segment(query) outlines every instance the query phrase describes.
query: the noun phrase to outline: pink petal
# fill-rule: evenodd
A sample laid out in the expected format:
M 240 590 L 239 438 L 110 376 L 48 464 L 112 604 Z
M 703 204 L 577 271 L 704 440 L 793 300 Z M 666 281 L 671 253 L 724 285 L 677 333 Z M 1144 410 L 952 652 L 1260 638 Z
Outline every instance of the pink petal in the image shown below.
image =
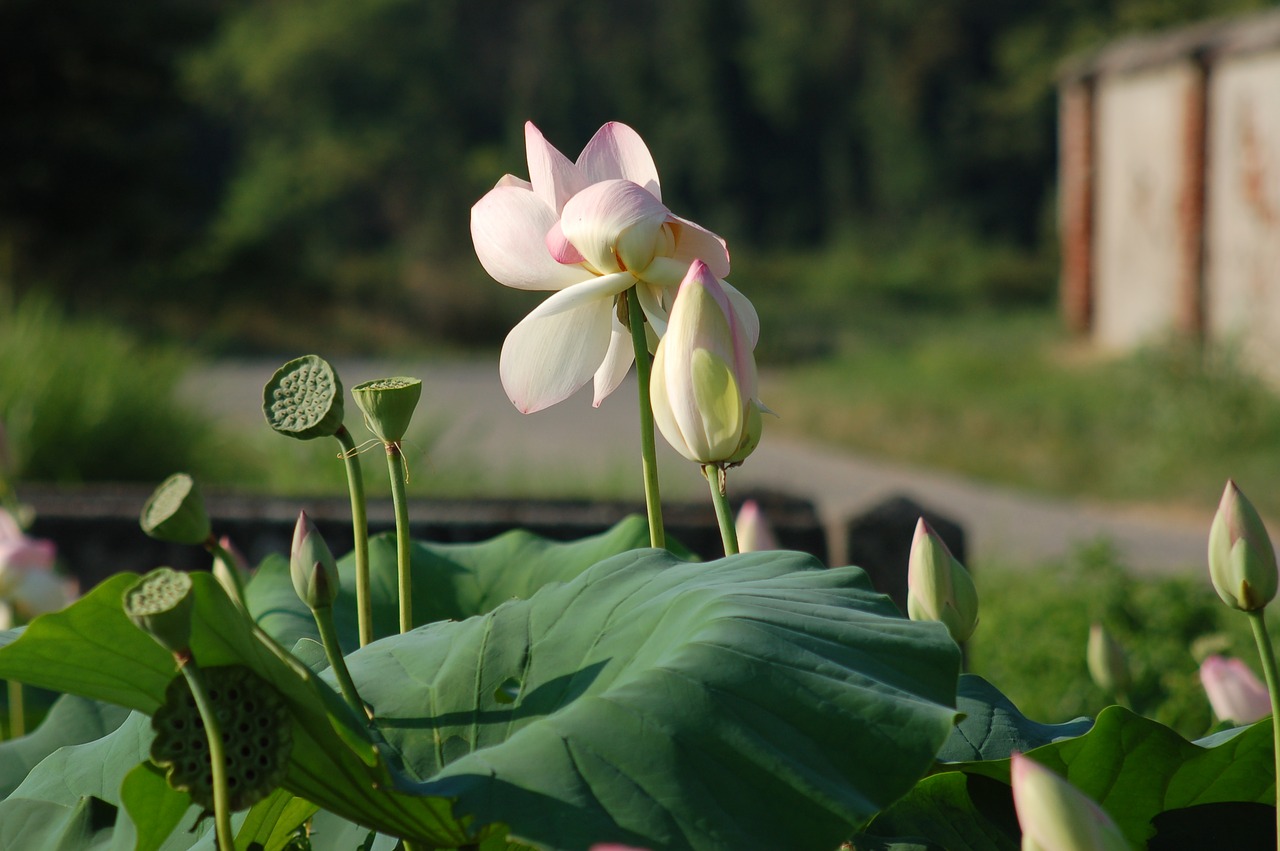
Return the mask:
M 1205 659 L 1200 668 L 1201 680 L 1214 712 L 1219 719 L 1232 721 L 1241 724 L 1250 724 L 1271 714 L 1270 699 L 1265 685 L 1242 660 L 1213 655 Z
M 505 340 L 500 359 L 500 375 L 504 388 L 514 405 L 523 413 L 532 413 L 564 400 L 584 385 L 598 369 L 608 353 L 611 336 L 611 316 L 614 309 L 613 296 L 630 284 L 629 276 L 621 274 L 597 278 L 554 294 L 516 325 Z
M 726 281 L 719 282 L 734 310 L 740 323 L 744 334 L 753 351 L 758 342 L 760 330 L 760 324 L 758 314 L 752 303 L 738 290 Z
M 535 194 L 527 190 L 511 186 L 492 189 L 472 207 L 471 232 L 476 254 L 487 273 L 500 283 L 513 288 L 531 290 L 561 290 L 592 276 L 586 269 L 559 264 L 547 250 L 545 239 L 547 234 L 556 223 L 555 213 Z
M 552 257 L 560 264 L 571 265 L 582 263 L 585 258 L 565 236 L 558 220 L 546 235 L 545 242 L 547 248 Z
M 661 195 L 657 170 L 649 150 L 638 134 L 629 126 L 616 122 L 610 122 L 602 126 L 584 148 L 577 161 L 577 166 L 591 183 L 612 179 L 626 179 L 641 186 L 660 201 Z
M 673 215 L 671 219 L 676 233 L 676 249 L 670 256 L 687 264 L 696 259 L 704 261 L 717 278 L 726 278 L 730 272 L 730 261 L 727 245 L 724 239 L 695 223 Z
M 532 185 L 530 181 L 515 176 L 510 174 L 506 174 L 496 182 L 495 188 L 510 187 L 521 188 L 532 192 Z
M 570 161 L 546 140 L 532 122 L 526 122 L 525 129 L 527 159 L 530 173 L 530 180 L 533 191 L 558 213 L 568 199 L 587 186 L 589 182 L 578 167 Z
M 627 374 L 634 359 L 634 348 L 630 332 L 617 321 L 616 312 L 608 351 L 604 360 L 594 376 L 594 391 L 593 406 L 598 407 L 621 383 Z
M 609 180 L 591 186 L 576 195 L 565 204 L 560 221 L 563 233 L 598 271 L 607 274 L 632 268 L 639 272 L 652 261 L 660 229 L 669 216 L 669 211 L 650 193 L 631 181 Z

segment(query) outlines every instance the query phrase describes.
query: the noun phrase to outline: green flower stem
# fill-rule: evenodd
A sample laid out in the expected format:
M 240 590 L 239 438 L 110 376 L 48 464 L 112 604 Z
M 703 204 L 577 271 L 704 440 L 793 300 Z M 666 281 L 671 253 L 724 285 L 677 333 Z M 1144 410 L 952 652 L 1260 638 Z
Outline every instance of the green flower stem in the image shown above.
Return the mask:
M 10 739 L 15 739 L 25 735 L 24 692 L 23 685 L 20 681 L 11 680 L 7 681 L 7 689 L 10 725 L 9 734 Z
M 331 607 L 311 609 L 320 634 L 326 655 L 338 681 L 341 693 L 358 718 L 368 718 L 367 713 L 355 687 L 338 640 Z
M 211 704 L 198 668 L 189 653 L 182 655 L 175 654 L 179 668 L 187 682 L 201 717 L 207 737 L 211 764 L 217 851 L 234 851 L 234 833 L 231 825 L 225 754 L 222 735 L 216 713 Z
M 1249 617 L 1258 649 L 1272 707 L 1273 746 L 1276 776 L 1277 802 L 1276 818 L 1277 822 L 1277 846 L 1280 850 L 1280 727 L 1276 719 L 1276 710 L 1280 705 L 1280 673 L 1277 669 L 1276 659 L 1264 619 L 1264 609 L 1261 608 L 1246 612 Z
M 353 438 L 345 426 L 341 426 L 335 434 L 343 448 L 342 456 L 345 462 L 351 506 L 356 568 L 356 589 L 359 641 L 361 647 L 373 642 L 367 514 L 362 469 Z
M 703 465 L 702 471 L 709 484 L 713 505 L 714 505 L 726 556 L 738 554 L 739 548 L 734 520 L 727 498 L 726 473 L 724 467 L 715 465 Z
M 400 444 L 395 442 L 385 444 L 391 483 L 396 522 L 400 632 L 404 633 L 412 630 L 412 590 L 411 586 L 409 525 L 405 477 L 405 463 Z
M 655 548 L 665 548 L 665 532 L 662 518 L 656 455 L 655 430 L 650 395 L 652 360 L 649 352 L 643 314 L 636 287 L 627 290 L 627 313 L 633 344 L 638 382 L 642 459 L 646 506 L 649 524 L 651 546 Z

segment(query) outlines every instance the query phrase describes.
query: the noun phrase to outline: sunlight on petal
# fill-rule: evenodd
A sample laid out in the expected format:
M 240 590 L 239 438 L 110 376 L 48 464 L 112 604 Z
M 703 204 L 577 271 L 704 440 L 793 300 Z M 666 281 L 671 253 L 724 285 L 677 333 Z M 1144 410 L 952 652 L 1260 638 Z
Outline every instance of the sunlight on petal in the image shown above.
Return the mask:
M 566 399 L 583 386 L 593 375 L 606 355 L 610 342 L 609 312 L 614 308 L 609 299 L 598 299 L 549 316 L 528 316 L 514 327 L 505 340 L 500 359 L 500 378 L 508 396 L 517 409 L 524 413 L 536 412 Z
M 760 325 L 758 313 L 748 298 L 726 281 L 720 280 L 720 284 L 734 309 L 753 350 L 757 346 L 760 330 Z
M 566 201 L 589 184 L 579 168 L 548 142 L 532 122 L 526 122 L 525 129 L 527 159 L 533 191 L 558 213 L 563 207 Z
M 491 190 L 472 207 L 471 232 L 476 254 L 487 273 L 500 283 L 513 288 L 531 290 L 559 290 L 577 283 L 590 276 L 589 272 L 578 267 L 559 264 L 548 252 L 545 241 L 546 234 L 555 223 L 555 215 L 545 203 L 530 191 L 514 187 L 502 187 Z
M 616 122 L 611 122 L 602 126 L 584 148 L 576 164 L 590 183 L 621 178 L 638 184 L 660 201 L 661 195 L 657 170 L 649 150 L 638 134 L 627 125 Z
M 591 186 L 576 195 L 565 204 L 560 221 L 563 233 L 577 248 L 589 263 L 602 272 L 622 271 L 617 253 L 624 248 L 629 259 L 646 267 L 652 260 L 652 249 L 660 229 L 670 213 L 653 195 L 634 183 L 623 180 L 608 180 Z M 649 254 L 644 252 L 647 243 Z
M 627 374 L 634 359 L 634 348 L 630 332 L 625 328 L 615 318 L 608 353 L 594 376 L 594 391 L 593 406 L 598 407 L 621 383 Z
M 628 289 L 635 280 L 625 272 L 610 275 L 590 278 L 553 294 L 530 312 L 529 317 L 548 317 L 575 309 L 588 302 L 604 299 L 613 304 L 613 297 Z M 612 322 L 606 322 L 606 331 L 612 327 Z
M 723 279 L 730 273 L 730 261 L 727 245 L 724 239 L 695 223 L 676 216 L 671 216 L 673 225 L 676 229 L 676 248 L 672 257 L 683 262 L 686 268 L 695 259 L 701 259 L 716 277 Z

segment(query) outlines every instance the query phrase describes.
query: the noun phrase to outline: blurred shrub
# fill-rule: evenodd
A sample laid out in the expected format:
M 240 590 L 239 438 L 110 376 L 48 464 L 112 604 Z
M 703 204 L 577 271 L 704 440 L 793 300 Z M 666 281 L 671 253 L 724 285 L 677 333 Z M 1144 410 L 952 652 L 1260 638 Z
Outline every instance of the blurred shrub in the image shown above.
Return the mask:
M 175 349 L 145 347 L 129 335 L 104 323 L 66 318 L 50 300 L 32 295 L 14 304 L 0 288 L 0 420 L 7 430 L 13 475 L 18 479 L 61 482 L 104 481 L 158 481 L 179 468 L 197 472 L 214 462 L 212 427 L 176 403 L 173 392 L 188 363 Z

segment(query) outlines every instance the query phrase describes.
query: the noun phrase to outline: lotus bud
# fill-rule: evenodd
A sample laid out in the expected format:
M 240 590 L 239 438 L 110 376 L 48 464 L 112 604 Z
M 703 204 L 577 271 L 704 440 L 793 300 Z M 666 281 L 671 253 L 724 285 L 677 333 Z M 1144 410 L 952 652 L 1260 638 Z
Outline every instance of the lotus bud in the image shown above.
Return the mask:
M 750 338 L 719 281 L 702 261 L 694 261 L 681 284 L 670 314 L 667 330 L 656 349 L 650 391 L 655 423 L 671 446 L 686 458 L 704 465 L 732 466 L 741 463 L 758 445 L 762 429 L 757 372 Z
M 263 411 L 269 425 L 276 431 L 286 436 L 304 440 L 333 435 L 343 426 L 344 414 L 343 389 L 339 378 L 329 363 L 316 355 L 307 355 L 288 362 L 278 369 L 263 388 Z
M 1265 685 L 1241 659 L 1211 655 L 1200 666 L 1200 678 L 1215 715 L 1221 720 L 1234 722 L 1238 724 L 1250 724 L 1270 715 L 1272 711 L 1271 701 Z
M 299 513 L 291 550 L 291 577 L 298 596 L 312 609 L 330 608 L 338 594 L 339 585 L 337 565 L 329 548 L 318 530 L 304 511 Z
M 178 473 L 169 477 L 155 490 L 142 509 L 140 523 L 144 532 L 149 536 L 163 541 L 186 544 L 204 544 L 211 536 L 211 525 L 205 509 L 201 492 L 190 474 Z
M 365 382 L 354 387 L 352 393 L 357 405 L 363 413 L 366 426 L 385 444 L 397 444 L 403 439 L 421 395 L 422 386 L 420 380 L 406 377 L 394 377 Z
M 1100 622 L 1091 625 L 1087 646 L 1087 663 L 1090 674 L 1096 684 L 1107 693 L 1114 695 L 1127 693 L 1131 685 L 1131 678 L 1126 655 L 1123 648 L 1111 635 Z
M 908 568 L 908 616 L 915 621 L 931 620 L 943 622 L 957 643 L 963 643 L 974 633 L 978 620 L 978 600 L 976 589 L 968 572 L 953 556 L 943 540 L 921 517 L 917 525 L 910 552 Z
M 739 545 L 739 552 L 743 553 L 760 551 L 777 550 L 779 546 L 772 528 L 755 500 L 747 500 L 742 504 L 736 519 L 736 535 Z
M 149 572 L 126 590 L 123 599 L 124 612 L 134 624 L 175 655 L 187 654 L 192 622 L 192 579 L 186 574 L 164 566 Z
M 1262 608 L 1277 594 L 1278 574 L 1274 551 L 1264 524 L 1254 507 L 1232 481 L 1228 481 L 1210 530 L 1208 556 L 1211 579 L 1218 594 L 1229 606 L 1244 611 L 1254 611 Z
M 1018 821 L 1023 833 L 1022 849 L 1042 849 L 1046 851 L 1132 851 L 1131 846 L 1121 831 L 1099 805 L 1064 779 L 1027 757 L 1015 752 L 1011 760 L 1011 774 L 1013 797 Z
M 10 598 L 15 610 L 27 621 L 43 614 L 60 610 L 74 601 L 79 592 L 79 583 L 75 580 L 62 577 L 50 570 L 25 571 L 21 581 L 12 593 Z

